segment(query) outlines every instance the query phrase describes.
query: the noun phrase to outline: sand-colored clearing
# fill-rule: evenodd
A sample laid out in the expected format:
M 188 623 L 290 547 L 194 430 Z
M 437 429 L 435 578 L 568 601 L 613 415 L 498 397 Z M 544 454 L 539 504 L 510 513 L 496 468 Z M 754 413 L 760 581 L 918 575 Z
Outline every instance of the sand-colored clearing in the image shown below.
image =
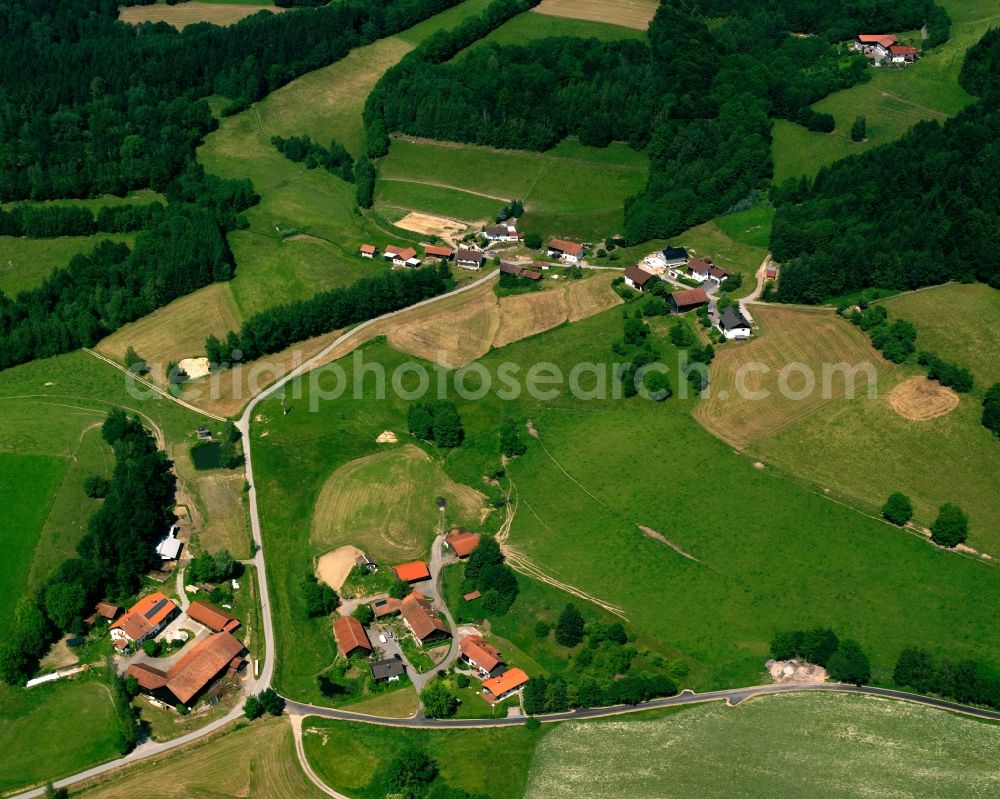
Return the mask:
M 531 11 L 552 16 L 563 17 L 607 23 L 642 30 L 647 29 L 656 11 L 658 4 L 658 0 L 582 0 L 544 0 Z
M 926 421 L 947 415 L 959 405 L 959 396 L 953 390 L 923 376 L 919 376 L 904 381 L 897 385 L 886 397 L 887 403 L 898 414 L 909 421 Z
M 119 19 L 130 24 L 139 24 L 145 22 L 165 22 L 179 29 L 200 22 L 207 22 L 221 26 L 230 25 L 262 10 L 280 14 L 288 9 L 271 6 L 248 4 L 186 2 L 174 6 L 159 4 L 144 6 L 134 6 L 121 9 Z
M 362 550 L 352 545 L 345 545 L 324 554 L 317 559 L 316 568 L 316 576 L 322 582 L 328 585 L 336 591 L 339 591 L 354 565 L 358 556 L 363 554 Z
M 470 227 L 467 223 L 443 217 L 414 212 L 410 212 L 404 217 L 393 224 L 397 227 L 427 236 L 436 236 L 447 242 L 451 246 L 455 246 L 457 240 L 464 236 Z
M 198 357 L 184 358 L 178 362 L 178 367 L 188 375 L 189 379 L 195 379 L 206 376 L 210 373 L 210 363 L 207 357 L 202 356 Z

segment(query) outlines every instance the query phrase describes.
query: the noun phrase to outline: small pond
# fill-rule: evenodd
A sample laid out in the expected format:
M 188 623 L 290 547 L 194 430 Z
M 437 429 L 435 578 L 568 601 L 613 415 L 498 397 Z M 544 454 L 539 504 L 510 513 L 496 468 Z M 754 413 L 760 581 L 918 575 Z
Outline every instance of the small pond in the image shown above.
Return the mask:
M 195 468 L 201 470 L 220 468 L 222 464 L 221 459 L 221 445 L 217 442 L 203 442 L 193 446 L 190 452 Z

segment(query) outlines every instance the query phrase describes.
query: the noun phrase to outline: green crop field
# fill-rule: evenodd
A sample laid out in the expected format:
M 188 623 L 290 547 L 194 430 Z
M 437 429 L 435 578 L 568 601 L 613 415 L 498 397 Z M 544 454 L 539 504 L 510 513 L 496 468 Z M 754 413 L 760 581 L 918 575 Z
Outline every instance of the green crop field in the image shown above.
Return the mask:
M 527 207 L 521 229 L 548 235 L 601 239 L 621 231 L 624 199 L 642 189 L 649 168 L 646 155 L 617 142 L 604 149 L 587 147 L 574 140 L 566 140 L 548 152 L 504 151 L 475 146 L 398 137 L 392 143 L 389 155 L 380 162 L 380 187 L 400 182 L 454 190 L 445 194 L 418 192 L 411 188 L 393 189 L 383 199 L 389 206 L 402 207 L 412 195 L 415 210 L 468 220 L 482 219 L 484 210 L 494 209 L 511 199 L 522 199 Z M 496 200 L 491 206 L 483 198 Z
M 35 288 L 57 268 L 66 266 L 74 255 L 91 252 L 101 241 L 108 240 L 125 243 L 131 247 L 136 234 L 124 234 L 118 235 L 98 234 L 93 236 L 71 236 L 48 239 L 29 239 L 21 237 L 0 236 L 0 291 L 12 298 L 19 292 Z
M 470 793 L 487 795 L 493 799 L 520 799 L 524 794 L 533 750 L 547 730 L 530 731 L 523 728 L 447 731 L 388 728 L 307 718 L 304 722 L 304 745 L 309 762 L 320 778 L 330 787 L 356 799 L 381 799 L 387 795 L 383 771 L 394 756 L 408 745 L 425 749 L 439 764 L 442 780 L 451 786 Z
M 73 773 L 116 756 L 115 741 L 118 732 L 111 700 L 107 688 L 97 680 L 76 678 L 42 685 L 29 689 L 11 688 L 0 684 L 0 745 L 4 753 L 4 765 L 0 772 L 0 792 L 5 793 L 15 788 L 34 785 Z
M 1000 323 L 1000 292 L 982 284 L 948 285 L 898 295 L 883 301 L 892 318 L 904 318 L 914 323 L 918 333 L 917 348 L 932 351 L 944 358 L 972 370 L 977 382 L 976 393 L 980 394 L 992 384 L 1000 379 L 1000 352 L 993 332 Z
M 781 795 L 837 798 L 851 796 L 919 796 L 982 797 L 1000 792 L 1000 775 L 994 766 L 1000 753 L 1000 728 L 914 705 L 855 696 L 798 694 L 759 698 L 733 709 L 720 704 L 699 706 L 658 720 L 646 720 L 643 715 L 601 724 L 565 723 L 539 742 L 532 766 L 526 799 L 613 799 L 651 799 L 666 796 L 736 796 L 763 799 Z
M 508 466 L 518 507 L 508 543 L 552 577 L 622 609 L 643 640 L 682 653 L 702 676 L 698 688 L 758 681 L 774 630 L 822 623 L 859 640 L 871 653 L 877 676 L 886 676 L 903 646 L 948 640 L 951 652 L 1000 662 L 1000 653 L 989 631 L 992 602 L 1000 596 L 1000 574 L 993 568 L 937 549 L 752 463 L 703 430 L 690 415 L 696 400 L 674 398 L 659 406 L 642 400 L 581 400 L 561 391 L 555 400 L 504 402 L 492 396 L 460 405 L 467 442 L 444 461 L 454 480 L 476 487 L 497 464 L 496 428 L 504 413 L 531 417 L 541 439 L 527 438 L 528 452 Z M 383 402 L 353 398 L 319 402 L 315 413 L 305 411 L 320 391 L 305 385 L 297 409 L 283 417 L 276 401 L 260 405 L 265 422 L 252 430 L 271 581 L 283 585 L 310 567 L 312 554 L 305 530 L 323 480 L 336 467 L 375 451 L 374 437 L 382 430 L 404 430 L 406 403 L 391 396 Z M 546 360 L 567 369 L 580 362 L 605 363 L 612 359 L 611 342 L 621 336 L 621 311 L 613 310 L 494 351 L 480 361 L 492 373 L 506 360 L 521 367 Z M 315 698 L 314 674 L 333 660 L 333 646 L 327 625 L 303 620 L 296 591 L 275 599 L 279 636 L 277 683 L 289 695 Z M 379 360 L 391 370 L 404 359 L 382 344 L 365 349 L 365 361 Z M 638 529 L 641 523 L 697 558 L 690 561 Z M 328 392 L 336 381 L 329 375 L 316 384 Z M 500 519 L 494 514 L 483 526 L 494 530 Z M 347 385 L 351 384 L 351 364 L 345 364 Z M 667 363 L 677 363 L 667 344 Z M 881 446 L 871 456 L 884 461 Z
M 38 540 L 54 495 L 66 469 L 66 463 L 59 459 L 42 455 L 14 454 L 0 451 L 0 485 L 5 486 L 0 498 L 0 514 L 5 520 L 0 532 L 0 544 L 5 552 L 0 583 L 0 640 L 10 627 L 17 602 L 26 591 Z
M 936 50 L 927 54 L 916 64 L 902 70 L 883 68 L 875 70 L 872 81 L 834 94 L 815 104 L 814 109 L 835 115 L 837 126 L 831 134 L 813 133 L 796 124 L 782 120 L 776 121 L 773 132 L 773 152 L 776 182 L 803 175 L 813 176 L 820 168 L 844 157 L 899 138 L 916 123 L 925 119 L 942 120 L 958 112 L 974 99 L 958 85 L 957 80 L 966 51 L 990 28 L 1000 24 L 1000 7 L 992 0 L 941 0 L 953 22 L 949 41 Z M 867 117 L 869 139 L 862 143 L 851 142 L 850 127 L 858 115 Z

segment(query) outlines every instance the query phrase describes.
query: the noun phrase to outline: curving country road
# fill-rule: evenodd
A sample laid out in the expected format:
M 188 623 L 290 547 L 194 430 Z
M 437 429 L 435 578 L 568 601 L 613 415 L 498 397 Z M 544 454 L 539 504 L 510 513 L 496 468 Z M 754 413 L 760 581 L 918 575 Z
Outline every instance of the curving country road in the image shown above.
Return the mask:
M 255 548 L 254 557 L 249 562 L 256 567 L 260 592 L 265 654 L 260 674 L 247 680 L 245 692 L 252 693 L 267 689 L 272 681 L 275 663 L 274 629 L 251 452 L 250 424 L 256 406 L 292 381 L 308 372 L 334 350 L 373 324 L 476 288 L 494 278 L 500 272 L 494 271 L 476 281 L 456 290 L 362 323 L 340 337 L 252 399 L 236 424 L 243 436 L 252 536 Z M 685 691 L 675 696 L 651 700 L 638 705 L 583 709 L 537 717 L 544 723 L 602 718 L 639 712 L 645 710 L 723 700 L 734 706 L 757 696 L 806 691 L 853 693 L 904 701 L 987 720 L 1000 721 L 1000 712 L 993 711 L 892 689 L 832 683 L 828 684 L 771 684 L 698 693 Z M 501 727 L 523 724 L 524 718 L 443 720 L 425 718 L 419 715 L 406 719 L 376 717 L 287 700 L 286 706 L 293 718 L 299 756 L 309 778 L 330 796 L 341 796 L 319 782 L 308 766 L 301 745 L 302 718 L 308 716 L 394 727 L 416 727 L 442 729 Z M 124 757 L 94 767 L 54 782 L 55 788 L 68 787 L 191 743 L 224 727 L 244 715 L 238 704 L 226 715 L 195 731 L 166 742 L 147 741 Z M 16 795 L 13 799 L 27 799 L 44 795 L 40 787 Z M 157 391 L 167 398 L 204 415 L 202 411 L 165 392 Z M 454 632 L 454 623 L 446 610 L 450 626 Z M 107 360 L 101 354 L 90 352 L 98 359 Z

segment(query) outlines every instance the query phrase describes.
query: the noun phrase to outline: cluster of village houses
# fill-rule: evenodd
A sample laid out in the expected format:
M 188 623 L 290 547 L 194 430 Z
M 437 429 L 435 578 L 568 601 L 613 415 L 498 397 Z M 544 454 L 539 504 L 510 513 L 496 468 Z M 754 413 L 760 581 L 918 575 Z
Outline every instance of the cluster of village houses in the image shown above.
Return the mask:
M 202 631 L 182 654 L 163 669 L 146 662 L 136 662 L 128 666 L 126 675 L 135 678 L 141 691 L 158 701 L 172 707 L 193 705 L 209 686 L 221 676 L 238 672 L 245 665 L 246 647 L 233 634 L 242 624 L 231 613 L 202 600 L 192 601 L 185 610 L 159 590 L 141 598 L 128 610 L 109 602 L 99 602 L 90 621 L 104 620 L 110 624 L 110 634 L 113 645 L 124 656 L 139 649 L 144 642 L 161 634 L 175 620 L 187 620 Z
M 411 586 L 411 593 L 402 599 L 380 596 L 370 600 L 377 624 L 391 617 L 398 617 L 419 647 L 451 639 L 451 630 L 425 593 L 418 589 L 430 587 L 431 573 L 425 561 L 414 561 L 392 567 L 395 578 Z M 520 691 L 530 678 L 522 669 L 509 667 L 499 651 L 477 634 L 467 634 L 459 640 L 460 660 L 476 674 L 481 682 L 480 695 L 491 704 L 503 701 Z M 377 682 L 397 680 L 406 673 L 406 665 L 400 657 L 378 658 L 367 629 L 352 615 L 338 615 L 333 622 L 333 633 L 340 653 L 346 658 L 358 653 L 368 657 L 373 679 Z M 479 544 L 479 534 L 455 527 L 445 536 L 444 543 L 449 552 L 460 560 L 468 557 Z M 378 564 L 370 555 L 361 554 L 355 564 L 371 571 L 377 570 Z M 464 602 L 479 599 L 479 592 L 471 592 L 463 597 Z M 380 642 L 384 644 L 388 641 L 384 633 L 376 633 Z
M 663 250 L 649 255 L 637 266 L 627 268 L 624 273 L 626 285 L 639 292 L 645 291 L 654 277 L 678 279 L 684 278 L 710 287 L 719 285 L 735 273 L 714 263 L 711 258 L 691 258 L 685 248 L 669 246 Z M 463 269 L 479 271 L 487 260 L 487 250 L 474 245 L 468 245 L 457 248 L 429 244 L 424 246 L 424 258 L 420 259 L 414 247 L 387 246 L 382 254 L 383 259 L 395 267 L 415 268 L 426 262 L 450 262 Z M 585 257 L 585 244 L 553 238 L 545 246 L 546 255 L 553 261 L 540 261 L 527 259 L 503 259 L 500 264 L 500 273 L 531 281 L 540 281 L 554 263 L 566 266 L 578 266 Z M 738 306 L 730 306 L 720 316 L 717 324 L 721 333 L 729 340 L 750 338 L 752 322 Z M 673 313 L 682 314 L 711 303 L 711 298 L 704 288 L 692 288 L 671 293 L 667 299 Z M 486 227 L 482 233 L 488 246 L 498 243 L 520 242 L 523 237 L 513 223 L 505 222 Z M 363 244 L 360 249 L 361 258 L 375 259 L 379 254 L 378 249 L 372 244 Z M 776 267 L 770 267 L 769 280 L 777 277 Z
M 920 54 L 920 50 L 912 46 L 899 43 L 897 37 L 892 34 L 859 34 L 854 43 L 855 49 L 874 61 L 877 67 L 886 60 L 893 64 L 903 65 L 915 62 Z

